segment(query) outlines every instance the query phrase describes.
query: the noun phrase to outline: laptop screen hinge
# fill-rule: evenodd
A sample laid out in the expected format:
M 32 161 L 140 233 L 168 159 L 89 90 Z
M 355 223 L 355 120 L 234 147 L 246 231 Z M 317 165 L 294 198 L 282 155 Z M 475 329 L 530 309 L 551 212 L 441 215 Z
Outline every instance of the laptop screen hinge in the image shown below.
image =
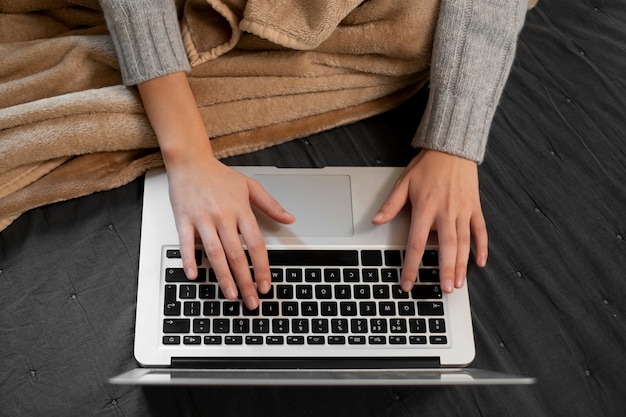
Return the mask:
M 248 358 L 188 357 L 174 357 L 171 361 L 172 368 L 197 369 L 408 369 L 441 368 L 439 357 L 431 357 L 419 358 L 409 357 L 387 358 L 344 358 L 340 357 L 326 358 Z

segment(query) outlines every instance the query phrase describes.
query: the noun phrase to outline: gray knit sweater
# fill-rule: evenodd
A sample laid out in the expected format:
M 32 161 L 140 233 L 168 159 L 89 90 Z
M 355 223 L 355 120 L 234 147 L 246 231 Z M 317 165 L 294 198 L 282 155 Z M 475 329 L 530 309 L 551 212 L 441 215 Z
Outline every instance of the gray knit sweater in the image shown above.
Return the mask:
M 431 66 L 429 102 L 413 142 L 414 147 L 434 149 L 482 162 L 491 122 L 514 58 L 517 38 L 524 21 L 528 0 L 442 0 L 436 29 Z M 124 83 L 131 85 L 174 72 L 191 70 L 183 45 L 175 7 L 173 0 L 100 0 L 118 54 Z

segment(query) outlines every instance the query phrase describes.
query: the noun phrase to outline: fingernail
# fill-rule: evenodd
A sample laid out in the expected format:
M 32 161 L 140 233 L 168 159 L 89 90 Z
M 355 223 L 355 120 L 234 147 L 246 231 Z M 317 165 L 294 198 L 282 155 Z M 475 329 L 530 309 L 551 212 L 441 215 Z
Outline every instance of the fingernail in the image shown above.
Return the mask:
M 452 281 L 446 281 L 442 283 L 442 288 L 444 292 L 449 293 L 453 292 L 453 285 Z
M 256 309 L 257 305 L 257 301 L 256 297 L 252 296 L 248 296 L 246 299 L 246 305 L 248 308 L 248 309 L 252 310 Z
M 409 281 L 402 281 L 401 284 L 401 288 L 406 292 L 410 292 L 412 289 L 412 283 Z
M 264 294 L 268 292 L 270 288 L 270 283 L 264 281 L 260 283 L 258 288 L 259 292 L 264 293 Z
M 230 287 L 226 289 L 224 293 L 226 297 L 227 298 L 232 300 L 237 298 L 237 292 L 234 288 Z
M 196 278 L 194 275 L 194 269 L 192 268 L 187 268 L 185 273 L 187 277 L 187 278 L 192 280 Z
M 372 219 L 372 221 L 378 221 L 382 219 L 383 218 L 383 214 L 382 212 L 378 212 Z

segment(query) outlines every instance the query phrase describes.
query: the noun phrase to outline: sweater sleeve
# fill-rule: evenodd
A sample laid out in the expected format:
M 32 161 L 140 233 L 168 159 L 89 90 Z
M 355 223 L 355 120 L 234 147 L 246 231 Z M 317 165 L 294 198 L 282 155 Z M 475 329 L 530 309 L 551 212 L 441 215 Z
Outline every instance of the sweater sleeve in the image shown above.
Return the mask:
M 107 24 L 112 37 L 120 64 L 120 68 L 124 84 L 133 85 L 161 76 L 181 71 L 190 72 L 190 65 L 183 44 L 174 1 L 170 0 L 100 0 Z
M 442 0 L 435 35 L 431 67 L 430 93 L 426 109 L 412 144 L 416 147 L 435 149 L 479 162 L 483 161 L 489 131 L 495 111 L 514 59 L 517 39 L 525 18 L 528 0 Z

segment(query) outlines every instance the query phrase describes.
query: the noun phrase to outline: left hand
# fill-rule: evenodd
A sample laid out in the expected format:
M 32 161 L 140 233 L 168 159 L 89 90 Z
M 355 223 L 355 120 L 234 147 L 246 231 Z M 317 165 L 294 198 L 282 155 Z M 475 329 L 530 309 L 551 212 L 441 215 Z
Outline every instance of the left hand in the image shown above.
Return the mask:
M 447 293 L 453 292 L 454 288 L 460 288 L 465 284 L 472 234 L 476 247 L 476 264 L 482 268 L 486 265 L 488 250 L 488 240 L 486 226 L 479 199 L 478 170 L 476 162 L 453 155 L 433 150 L 423 149 L 409 164 L 395 184 L 393 189 L 377 215 L 371 220 L 375 224 L 382 224 L 391 221 L 409 200 L 411 204 L 411 220 L 401 280 L 402 289 L 410 292 L 416 280 L 430 230 L 438 230 L 440 279 L 442 290 Z

